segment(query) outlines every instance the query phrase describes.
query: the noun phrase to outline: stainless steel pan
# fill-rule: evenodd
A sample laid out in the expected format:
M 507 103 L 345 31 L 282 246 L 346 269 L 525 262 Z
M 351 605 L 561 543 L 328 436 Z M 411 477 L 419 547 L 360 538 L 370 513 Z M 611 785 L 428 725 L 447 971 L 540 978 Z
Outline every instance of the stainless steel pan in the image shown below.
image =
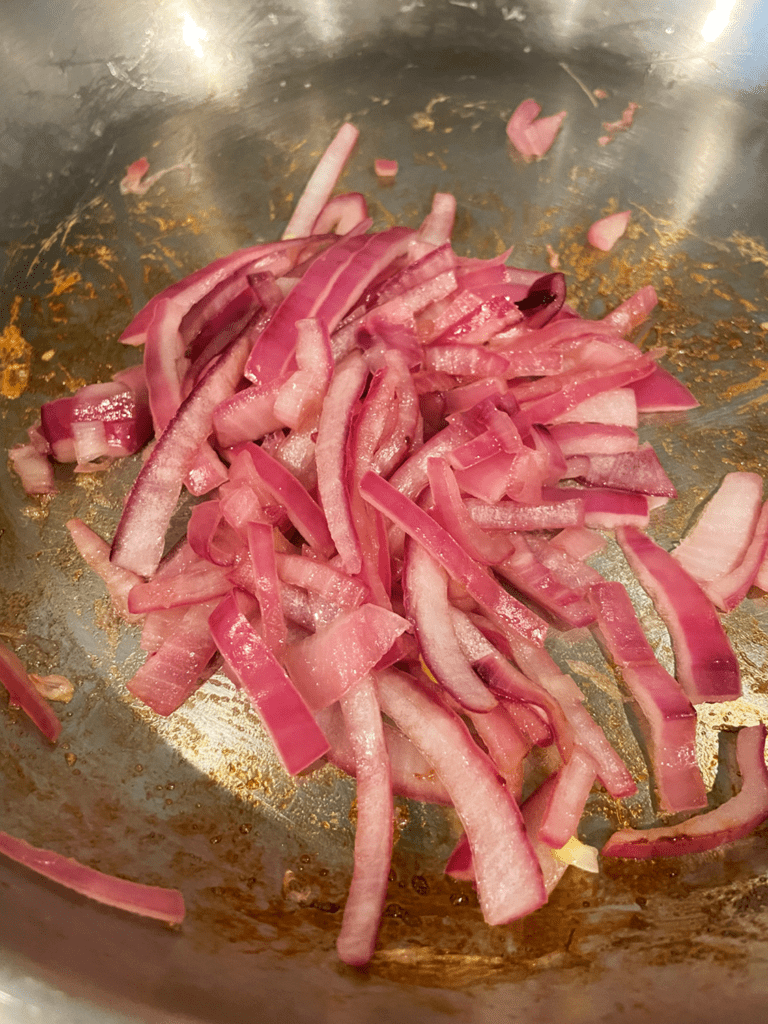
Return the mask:
M 164 285 L 230 249 L 279 234 L 315 160 L 343 118 L 355 121 L 363 135 L 342 185 L 367 194 L 378 223 L 419 223 L 437 189 L 458 196 L 457 248 L 487 257 L 514 243 L 516 263 L 545 269 L 547 242 L 559 252 L 573 301 L 594 315 L 648 282 L 664 297 L 649 343 L 667 345 L 666 363 L 695 389 L 702 408 L 679 420 L 645 424 L 682 496 L 653 520 L 662 543 L 678 535 L 728 468 L 768 469 L 766 359 L 768 249 L 765 5 L 714 3 L 598 3 L 591 0 L 382 0 L 355 4 L 331 0 L 59 3 L 6 1 L 0 10 L 0 346 L 3 444 L 19 442 L 42 401 L 107 376 L 136 357 L 115 341 L 134 311 Z M 378 953 L 365 973 L 340 967 L 333 948 L 352 860 L 351 784 L 328 767 L 306 781 L 288 781 L 275 765 L 258 723 L 227 683 L 214 680 L 168 723 L 160 723 L 127 698 L 123 683 L 141 661 L 135 634 L 114 620 L 102 590 L 81 567 L 63 524 L 79 514 L 108 536 L 137 463 L 130 461 L 97 478 L 60 470 L 60 493 L 51 501 L 26 499 L 10 470 L 0 472 L 0 634 L 33 670 L 65 673 L 77 684 L 58 747 L 51 749 L 0 699 L 0 827 L 109 871 L 183 888 L 191 912 L 180 932 L 91 904 L 4 862 L 0 864 L 0 1017 L 3 1021 L 120 1022 L 389 1021 L 668 1022 L 764 1019 L 768 1004 L 768 853 L 765 832 L 697 862 L 607 867 L 598 877 L 569 872 L 547 906 L 527 921 L 493 931 L 483 926 L 471 888 L 445 880 L 440 872 L 457 827 L 443 812 L 402 802 L 398 845 Z M 749 698 L 733 712 L 735 722 L 766 713 L 766 598 L 755 597 L 726 620 L 746 677 Z M 642 757 L 611 676 L 587 649 L 559 647 L 557 655 L 568 663 L 633 766 L 642 771 Z M 526 166 L 508 152 L 504 119 L 526 96 L 569 114 L 557 143 L 543 161 Z M 630 235 L 608 256 L 586 249 L 585 228 L 599 214 L 632 209 Z M 654 818 L 646 787 L 622 812 L 595 795 L 587 833 L 598 841 L 621 814 L 645 825 Z M 143 198 L 119 194 L 124 167 L 142 155 L 158 170 L 182 162 Z M 596 140 L 631 100 L 640 104 L 632 128 L 603 147 Z M 394 185 L 379 185 L 371 167 L 379 155 L 401 162 Z M 670 659 L 666 637 L 646 606 L 647 621 L 662 658 Z M 715 729 L 702 730 L 702 756 L 711 775 Z M 726 11 L 723 31 L 707 15 Z

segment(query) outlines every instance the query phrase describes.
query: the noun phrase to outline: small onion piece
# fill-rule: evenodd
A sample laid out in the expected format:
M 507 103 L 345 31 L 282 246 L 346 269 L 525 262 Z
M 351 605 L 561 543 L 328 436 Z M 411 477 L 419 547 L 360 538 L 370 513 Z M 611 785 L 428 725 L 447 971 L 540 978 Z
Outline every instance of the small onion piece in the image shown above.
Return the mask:
M 622 211 L 608 216 L 593 223 L 587 231 L 587 240 L 592 246 L 603 251 L 610 251 L 618 240 L 626 231 L 631 215 L 630 211 Z

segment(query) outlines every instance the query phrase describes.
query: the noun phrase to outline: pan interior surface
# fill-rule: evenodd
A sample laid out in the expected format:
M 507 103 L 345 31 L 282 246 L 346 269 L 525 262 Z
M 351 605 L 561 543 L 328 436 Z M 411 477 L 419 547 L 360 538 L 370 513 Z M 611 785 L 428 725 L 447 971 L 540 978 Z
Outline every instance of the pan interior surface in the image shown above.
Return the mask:
M 762 4 L 738 4 L 718 36 L 713 2 L 664 4 L 407 0 L 195 3 L 106 2 L 97 8 L 11 2 L 0 12 L 7 66 L 0 73 L 0 322 L 3 444 L 20 443 L 44 402 L 137 361 L 116 339 L 134 314 L 157 291 L 227 251 L 279 237 L 314 164 L 341 122 L 351 120 L 362 134 L 339 187 L 366 195 L 377 229 L 396 223 L 418 226 L 438 190 L 459 200 L 454 245 L 460 254 L 493 257 L 513 245 L 515 265 L 548 270 L 548 246 L 558 254 L 572 305 L 596 318 L 643 285 L 653 284 L 662 300 L 644 347 L 665 346 L 664 364 L 692 388 L 701 406 L 686 416 L 649 419 L 642 427 L 678 488 L 680 497 L 654 515 L 650 532 L 667 547 L 682 534 L 728 470 L 768 471 L 766 336 L 768 137 L 765 54 L 759 52 Z M 227 679 L 214 677 L 172 718 L 160 720 L 128 695 L 124 685 L 142 661 L 136 630 L 122 624 L 69 541 L 65 521 L 76 515 L 109 538 L 140 456 L 93 475 L 57 468 L 58 495 L 28 499 L 8 466 L 0 474 L 0 640 L 15 649 L 30 671 L 65 674 L 75 685 L 58 745 L 50 749 L 20 712 L 0 699 L 0 828 L 109 872 L 183 889 L 189 917 L 177 930 L 90 903 L 8 862 L 0 861 L 0 1020 L 98 1024 L 125 1022 L 390 1021 L 668 1022 L 763 1019 L 768 1003 L 768 831 L 696 860 L 607 865 L 596 876 L 569 870 L 546 906 L 526 920 L 495 930 L 484 926 L 472 886 L 445 878 L 443 867 L 461 829 L 441 808 L 398 801 L 396 851 L 377 953 L 365 972 L 341 966 L 334 947 L 352 866 L 355 784 L 328 765 L 300 780 L 285 776 L 255 715 Z M 619 805 L 593 792 L 584 835 L 599 846 L 616 826 L 656 821 L 641 744 L 613 675 L 588 638 L 560 641 L 552 653 L 576 680 L 640 783 L 638 796 Z M 742 666 L 746 695 L 734 705 L 702 715 L 700 755 L 715 800 L 728 793 L 733 779 L 715 768 L 720 728 L 768 720 L 768 601 L 756 595 L 727 617 L 726 628 Z M 568 110 L 557 142 L 543 160 L 525 164 L 510 150 L 504 128 L 513 108 L 533 96 L 547 114 Z M 601 253 L 585 245 L 586 229 L 599 215 L 631 209 L 631 229 L 614 252 Z M 125 167 L 144 155 L 154 170 L 173 168 L 144 196 L 120 194 Z M 660 622 L 633 583 L 656 653 L 671 666 L 671 647 Z M 631 102 L 638 104 L 632 127 L 598 143 Z M 397 159 L 400 171 L 391 185 L 375 178 L 376 158 Z M 630 583 L 628 571 L 610 544 L 600 566 Z

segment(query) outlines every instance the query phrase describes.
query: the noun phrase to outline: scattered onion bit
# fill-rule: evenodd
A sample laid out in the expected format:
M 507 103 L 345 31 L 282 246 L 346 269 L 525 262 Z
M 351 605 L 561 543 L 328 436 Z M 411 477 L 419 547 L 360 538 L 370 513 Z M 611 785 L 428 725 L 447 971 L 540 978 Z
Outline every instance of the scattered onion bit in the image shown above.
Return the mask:
M 399 168 L 398 162 L 394 160 L 383 159 L 379 158 L 374 161 L 374 169 L 377 176 L 381 178 L 392 179 L 397 175 Z
M 594 222 L 589 228 L 587 234 L 587 240 L 594 247 L 603 251 L 610 251 L 614 245 L 625 232 L 631 216 L 630 210 L 613 214 Z
M 571 837 L 561 849 L 552 849 L 552 854 L 555 858 L 563 863 L 591 873 L 598 873 L 599 869 L 597 849 L 589 845 L 583 843 L 575 837 Z
M 63 703 L 70 703 L 74 694 L 74 687 L 70 680 L 62 675 L 54 674 L 42 676 L 30 672 L 29 676 L 39 693 L 47 699 Z

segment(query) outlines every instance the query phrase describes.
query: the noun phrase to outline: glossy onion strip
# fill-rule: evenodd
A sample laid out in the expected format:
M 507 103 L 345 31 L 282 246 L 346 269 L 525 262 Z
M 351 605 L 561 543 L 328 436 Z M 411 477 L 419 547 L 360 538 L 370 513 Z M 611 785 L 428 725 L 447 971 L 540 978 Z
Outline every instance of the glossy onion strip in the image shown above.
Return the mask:
M 185 915 L 185 906 L 182 894 L 177 890 L 141 884 L 106 874 L 49 850 L 40 849 L 4 832 L 0 832 L 0 853 L 35 872 L 95 901 L 140 915 L 153 918 L 173 924 L 181 924 Z
M 759 479 L 737 475 L 674 558 L 645 535 L 654 508 L 677 497 L 661 457 L 638 437 L 640 414 L 695 408 L 696 398 L 629 337 L 654 309 L 658 297 L 649 284 L 597 322 L 583 319 L 567 304 L 565 275 L 507 266 L 509 251 L 487 261 L 459 256 L 450 245 L 457 200 L 437 192 L 421 225 L 375 231 L 361 194 L 331 195 L 358 134 L 345 124 L 318 165 L 280 242 L 257 246 L 215 261 L 157 295 L 123 332 L 124 343 L 145 346 L 143 365 L 46 405 L 14 459 L 29 490 L 52 492 L 51 459 L 69 458 L 80 471 L 106 468 L 105 460 L 137 450 L 152 415 L 156 438 L 127 498 L 111 547 L 79 518 L 67 524 L 77 548 L 107 586 L 118 614 L 140 629 L 146 661 L 127 684 L 128 692 L 161 715 L 173 714 L 220 667 L 248 698 L 288 773 L 306 773 L 324 758 L 358 779 L 354 874 L 337 948 L 343 961 L 359 966 L 374 956 L 392 849 L 392 793 L 452 805 L 467 833 L 448 864 L 450 873 L 475 881 L 484 918 L 491 924 L 512 921 L 541 907 L 568 864 L 595 871 L 597 852 L 577 839 L 581 814 L 596 782 L 618 801 L 637 792 L 635 781 L 572 679 L 543 647 L 548 631 L 562 630 L 565 647 L 591 627 L 640 708 L 660 806 L 674 812 L 702 809 L 707 798 L 695 758 L 696 703 L 739 696 L 739 667 L 715 608 L 734 608 L 753 582 L 765 583 L 768 516 Z M 666 834 L 623 835 L 605 850 L 697 851 L 740 837 L 765 817 L 761 735 L 746 729 L 738 739 L 744 786 L 738 798 Z M 656 660 L 625 590 L 585 563 L 612 531 L 671 631 L 678 682 Z M 51 741 L 61 727 L 16 656 L 0 654 L 0 681 Z M 529 158 L 545 153 L 561 126 L 562 114 L 538 120 L 539 104 L 526 100 L 510 120 L 510 139 Z M 184 488 L 197 498 L 182 539 L 169 550 L 169 530 Z M 746 494 L 738 530 L 717 559 L 708 550 Z M 680 565 L 695 547 L 703 587 Z M 547 772 L 521 807 L 523 786 L 544 764 Z

